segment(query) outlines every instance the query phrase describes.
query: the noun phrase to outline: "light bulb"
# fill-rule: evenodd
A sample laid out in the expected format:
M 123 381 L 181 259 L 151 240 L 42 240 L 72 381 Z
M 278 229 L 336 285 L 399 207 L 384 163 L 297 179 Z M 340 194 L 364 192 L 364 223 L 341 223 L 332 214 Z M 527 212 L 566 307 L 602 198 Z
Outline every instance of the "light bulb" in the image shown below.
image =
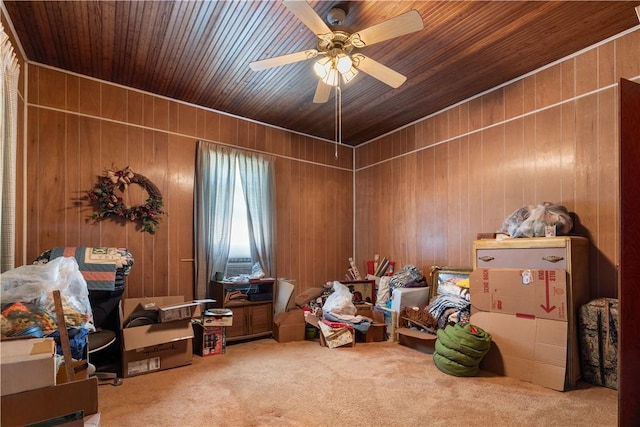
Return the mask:
M 338 84 L 339 78 L 339 74 L 338 72 L 334 67 L 330 68 L 326 76 L 322 78 L 322 80 L 325 84 L 333 86 L 337 86 Z
M 350 69 L 345 72 L 341 73 L 344 82 L 347 83 L 349 82 L 357 75 L 358 71 L 355 67 L 351 66 Z
M 350 57 L 344 54 L 339 54 L 336 58 L 336 66 L 337 70 L 341 73 L 345 73 L 349 71 L 352 66 L 352 61 Z
M 319 78 L 324 79 L 328 73 L 332 66 L 332 62 L 330 57 L 324 57 L 317 61 L 314 65 L 314 71 Z

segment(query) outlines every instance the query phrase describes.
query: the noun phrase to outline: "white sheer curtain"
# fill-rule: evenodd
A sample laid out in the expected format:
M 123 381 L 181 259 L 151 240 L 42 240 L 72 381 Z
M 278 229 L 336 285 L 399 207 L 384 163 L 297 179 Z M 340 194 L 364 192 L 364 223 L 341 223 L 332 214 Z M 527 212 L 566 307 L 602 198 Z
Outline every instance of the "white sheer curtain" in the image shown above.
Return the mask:
M 0 272 L 4 272 L 15 267 L 15 219 L 16 209 L 15 205 L 16 187 L 17 112 L 17 101 L 19 66 L 12 46 L 2 24 L 0 24 L 0 153 L 1 160 L 0 165 L 0 238 L 1 242 L 0 263 Z
M 275 175 L 273 157 L 252 153 L 243 153 L 238 156 L 238 164 L 247 208 L 251 255 L 253 260 L 259 261 L 262 269 L 267 276 L 273 276 L 271 267 L 275 265 L 273 257 L 275 257 Z
M 259 262 L 266 275 L 271 277 L 275 263 L 275 177 L 273 157 L 239 150 L 205 142 L 199 141 L 197 146 L 194 209 L 196 286 L 195 293 L 197 299 L 207 297 L 207 285 L 217 270 L 223 273 L 229 255 L 236 169 L 238 168 L 244 190 L 248 216 L 250 245 L 252 259 Z
M 216 271 L 224 272 L 229 252 L 231 233 L 231 222 L 233 210 L 233 198 L 235 183 L 236 152 L 226 147 L 198 141 L 196 156 L 196 167 L 194 205 L 195 277 L 195 290 L 196 298 L 203 298 L 207 296 L 207 286 Z

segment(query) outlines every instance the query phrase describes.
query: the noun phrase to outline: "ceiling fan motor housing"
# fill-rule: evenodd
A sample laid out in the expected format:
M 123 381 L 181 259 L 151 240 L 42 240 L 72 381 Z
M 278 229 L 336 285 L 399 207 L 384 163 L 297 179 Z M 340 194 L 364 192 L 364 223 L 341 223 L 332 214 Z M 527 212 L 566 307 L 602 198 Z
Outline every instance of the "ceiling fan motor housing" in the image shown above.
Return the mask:
M 335 56 L 341 53 L 348 54 L 352 51 L 353 47 L 349 40 L 350 34 L 346 32 L 337 30 L 333 31 L 331 39 L 318 39 L 318 52 L 326 52 L 330 56 Z
M 346 11 L 343 9 L 339 7 L 333 7 L 328 13 L 326 18 L 329 25 L 341 25 L 344 21 L 346 17 Z

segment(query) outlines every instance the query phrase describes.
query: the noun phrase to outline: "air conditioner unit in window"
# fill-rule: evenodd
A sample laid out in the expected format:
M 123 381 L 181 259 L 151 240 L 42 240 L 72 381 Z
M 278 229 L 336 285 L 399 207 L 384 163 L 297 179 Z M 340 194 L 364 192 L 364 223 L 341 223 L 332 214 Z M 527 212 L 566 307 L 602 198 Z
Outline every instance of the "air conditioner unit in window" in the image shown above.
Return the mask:
M 224 274 L 227 278 L 240 276 L 241 275 L 250 275 L 252 272 L 252 266 L 253 264 L 251 258 L 230 258 L 227 263 Z

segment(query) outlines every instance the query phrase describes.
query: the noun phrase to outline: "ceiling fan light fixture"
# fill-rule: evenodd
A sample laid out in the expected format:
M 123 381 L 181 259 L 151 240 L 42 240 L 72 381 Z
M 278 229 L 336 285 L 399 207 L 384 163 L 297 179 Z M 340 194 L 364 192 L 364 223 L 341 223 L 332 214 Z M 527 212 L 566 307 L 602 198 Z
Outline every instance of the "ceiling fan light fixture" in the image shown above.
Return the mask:
M 342 72 L 341 75 L 343 79 L 344 83 L 348 83 L 357 75 L 358 71 L 355 67 L 351 66 L 350 69 L 345 72 Z
M 326 77 L 333 66 L 332 59 L 328 57 L 323 57 L 314 64 L 314 71 L 316 75 L 322 79 Z
M 341 53 L 336 56 L 336 66 L 337 70 L 341 73 L 345 73 L 349 71 L 352 67 L 353 63 L 351 59 L 347 54 Z
M 333 28 L 329 27 L 308 1 L 298 0 L 282 0 L 282 4 L 294 14 L 318 39 L 316 48 L 251 62 L 249 67 L 254 71 L 258 71 L 311 59 L 320 55 L 320 59 L 312 66 L 319 79 L 313 103 L 322 103 L 327 102 L 333 86 L 339 94 L 341 78 L 347 84 L 361 71 L 393 88 L 397 88 L 406 81 L 406 77 L 390 68 L 358 53 L 352 53 L 354 48 L 361 48 L 421 30 L 425 27 L 422 18 L 417 10 L 413 9 L 356 32 L 348 32 L 342 25 L 348 12 L 348 5 L 344 2 L 330 10 L 326 20 Z
M 339 73 L 335 67 L 331 67 L 327 73 L 325 77 L 322 78 L 322 81 L 326 84 L 332 86 L 337 86 L 339 82 Z

